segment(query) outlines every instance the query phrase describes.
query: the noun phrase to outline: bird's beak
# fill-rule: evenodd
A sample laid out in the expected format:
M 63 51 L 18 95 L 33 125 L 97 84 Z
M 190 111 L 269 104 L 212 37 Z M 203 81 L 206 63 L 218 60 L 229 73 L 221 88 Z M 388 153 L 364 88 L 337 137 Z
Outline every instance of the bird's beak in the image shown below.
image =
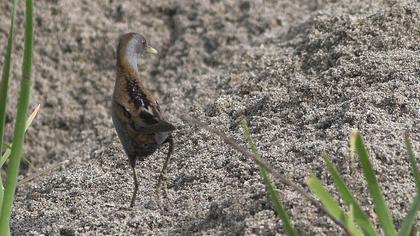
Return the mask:
M 156 54 L 159 52 L 157 50 L 152 47 L 148 46 L 146 49 L 146 52 L 150 54 Z

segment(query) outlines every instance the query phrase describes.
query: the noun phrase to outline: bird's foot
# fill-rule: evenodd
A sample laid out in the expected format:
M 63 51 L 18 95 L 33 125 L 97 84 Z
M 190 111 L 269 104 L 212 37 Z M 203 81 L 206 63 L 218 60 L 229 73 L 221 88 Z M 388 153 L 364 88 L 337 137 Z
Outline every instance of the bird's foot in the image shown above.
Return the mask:
M 167 198 L 168 197 L 167 186 L 167 178 L 165 173 L 161 173 L 159 177 L 158 182 L 155 193 L 159 197 L 161 192 L 163 192 L 164 196 L 165 197 Z
M 157 202 L 160 209 L 163 210 L 164 206 L 161 200 L 161 198 L 162 194 L 164 198 L 168 199 L 167 182 L 166 174 L 162 173 L 161 174 L 159 177 L 158 183 L 155 191 L 156 199 Z M 164 203 L 168 203 L 170 202 L 166 202 Z

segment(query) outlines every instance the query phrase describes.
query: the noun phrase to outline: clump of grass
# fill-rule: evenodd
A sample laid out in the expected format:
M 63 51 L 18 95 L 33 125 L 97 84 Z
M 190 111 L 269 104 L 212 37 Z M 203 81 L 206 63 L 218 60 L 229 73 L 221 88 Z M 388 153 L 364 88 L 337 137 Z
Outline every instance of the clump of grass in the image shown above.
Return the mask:
M 326 167 L 331 176 L 339 194 L 343 200 L 345 206 L 341 207 L 326 190 L 319 179 L 312 175 L 308 180 L 308 185 L 311 190 L 321 201 L 326 208 L 331 212 L 334 217 L 347 227 L 351 235 L 378 235 L 373 224 L 360 206 L 358 202 L 346 184 L 334 165 L 326 154 L 322 154 L 323 158 L 326 164 Z M 357 132 L 353 132 L 351 136 L 351 146 L 358 155 L 359 159 L 369 192 L 372 198 L 374 208 L 379 220 L 380 227 L 384 235 L 397 235 L 397 227 L 393 221 L 392 217 L 377 180 L 365 146 L 361 135 Z M 420 177 L 419 172 L 410 141 L 407 134 L 405 139 L 409 160 L 414 177 L 415 175 L 417 193 L 413 200 L 411 205 L 398 233 L 399 236 L 408 235 L 415 230 L 414 225 L 417 215 L 416 215 L 420 208 Z M 344 212 L 346 206 L 349 212 Z
M 0 235 L 5 236 L 10 235 L 10 229 L 9 224 L 14 197 L 16 189 L 17 179 L 20 164 L 23 151 L 24 138 L 27 127 L 27 120 L 26 116 L 29 104 L 31 83 L 33 50 L 33 4 L 32 0 L 26 0 L 26 9 L 24 51 L 22 67 L 22 75 L 18 105 L 14 131 L 13 141 L 8 150 L 3 155 L 2 153 L 5 119 L 5 114 L 7 102 L 8 86 L 10 74 L 11 57 L 12 53 L 13 41 L 14 25 L 18 0 L 13 1 L 11 24 L 9 32 L 8 41 L 5 57 L 5 61 L 3 66 L 2 79 L 0 86 L 0 143 L 1 165 L 9 158 L 9 162 L 7 172 L 7 178 L 5 188 L 3 188 L 3 181 L 0 182 L 0 201 L 1 205 L 0 212 Z M 34 118 L 29 118 L 30 121 Z M 33 115 L 35 117 L 36 111 Z
M 333 198 L 325 189 L 320 180 L 312 175 L 308 180 L 308 185 L 311 190 L 321 201 L 328 210 L 333 213 L 333 216 L 348 227 L 351 235 L 377 235 L 374 225 L 366 214 L 362 209 L 334 165 L 328 156 L 324 152 L 323 156 L 327 169 L 331 176 L 339 194 L 343 200 L 345 207 L 341 207 Z M 384 235 L 397 235 L 396 225 L 393 220 L 383 195 L 370 160 L 361 135 L 357 132 L 353 132 L 351 136 L 351 146 L 358 155 L 364 176 L 371 196 L 373 201 L 373 207 L 378 217 L 381 230 Z M 415 230 L 414 225 L 420 205 L 420 193 L 419 189 L 420 183 L 419 172 L 411 144 L 407 135 L 405 140 L 412 171 L 416 179 L 417 193 L 407 214 L 403 221 L 400 229 L 398 235 L 409 235 Z M 347 213 L 343 210 L 346 207 L 351 210 Z
M 269 164 L 262 159 L 250 135 L 246 120 L 242 118 L 240 123 L 249 144 L 253 153 L 249 153 L 233 140 L 220 131 L 209 127 L 201 122 L 193 119 L 184 117 L 183 119 L 187 121 L 195 124 L 222 138 L 224 142 L 247 157 L 255 161 L 258 166 L 278 216 L 283 221 L 287 235 L 295 235 L 297 234 L 278 196 L 271 179 L 268 174 L 269 173 L 282 183 L 291 187 L 324 213 L 339 226 L 340 226 L 347 235 L 378 235 L 374 224 L 363 210 L 328 156 L 324 152 L 322 155 L 327 169 L 331 176 L 339 194 L 343 200 L 345 207 L 341 206 L 326 189 L 318 178 L 314 174 L 308 178 L 307 185 L 312 192 L 321 202 L 321 204 L 298 185 L 288 180 L 287 178 L 271 168 Z M 351 146 L 352 152 L 357 153 L 368 188 L 370 194 L 373 200 L 373 206 L 378 217 L 380 226 L 384 235 L 390 235 L 407 236 L 416 234 L 415 222 L 420 208 L 420 172 L 418 168 L 410 140 L 406 134 L 405 141 L 408 153 L 408 157 L 415 180 L 417 192 L 398 232 L 383 196 L 362 138 L 358 132 L 354 132 L 351 137 Z

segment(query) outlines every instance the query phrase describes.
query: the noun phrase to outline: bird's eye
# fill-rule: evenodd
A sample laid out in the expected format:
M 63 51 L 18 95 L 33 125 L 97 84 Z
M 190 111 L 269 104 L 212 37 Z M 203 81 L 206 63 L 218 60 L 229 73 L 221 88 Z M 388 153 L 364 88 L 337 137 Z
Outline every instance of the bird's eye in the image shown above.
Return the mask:
M 145 40 L 142 41 L 142 46 L 144 46 L 144 48 L 147 44 Z

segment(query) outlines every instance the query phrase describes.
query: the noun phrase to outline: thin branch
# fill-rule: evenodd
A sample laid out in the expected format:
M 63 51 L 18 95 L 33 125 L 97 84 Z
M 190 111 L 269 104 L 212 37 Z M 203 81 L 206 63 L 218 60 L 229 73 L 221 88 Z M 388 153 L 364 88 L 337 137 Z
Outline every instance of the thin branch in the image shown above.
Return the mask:
M 68 161 L 70 160 L 64 160 L 64 161 L 57 163 L 49 167 L 44 170 L 39 171 L 39 172 L 34 174 L 34 175 L 29 176 L 18 182 L 18 186 L 25 184 L 35 179 L 40 177 L 41 176 L 51 172 L 52 171 L 57 168 L 70 162 Z
M 263 167 L 272 175 L 282 183 L 290 187 L 299 193 L 312 203 L 316 207 L 319 209 L 331 219 L 346 232 L 348 233 L 344 225 L 333 217 L 322 205 L 307 192 L 303 188 L 289 180 L 287 177 L 274 170 L 267 162 L 259 158 L 250 152 L 246 149 L 242 147 L 233 139 L 229 137 L 223 132 L 219 130 L 214 129 L 203 123 L 195 119 L 188 117 L 184 116 L 180 118 L 189 123 L 191 123 L 203 128 L 212 133 L 220 137 L 223 141 L 229 145 L 234 149 L 242 154 L 246 157 L 252 159 L 254 162 Z

